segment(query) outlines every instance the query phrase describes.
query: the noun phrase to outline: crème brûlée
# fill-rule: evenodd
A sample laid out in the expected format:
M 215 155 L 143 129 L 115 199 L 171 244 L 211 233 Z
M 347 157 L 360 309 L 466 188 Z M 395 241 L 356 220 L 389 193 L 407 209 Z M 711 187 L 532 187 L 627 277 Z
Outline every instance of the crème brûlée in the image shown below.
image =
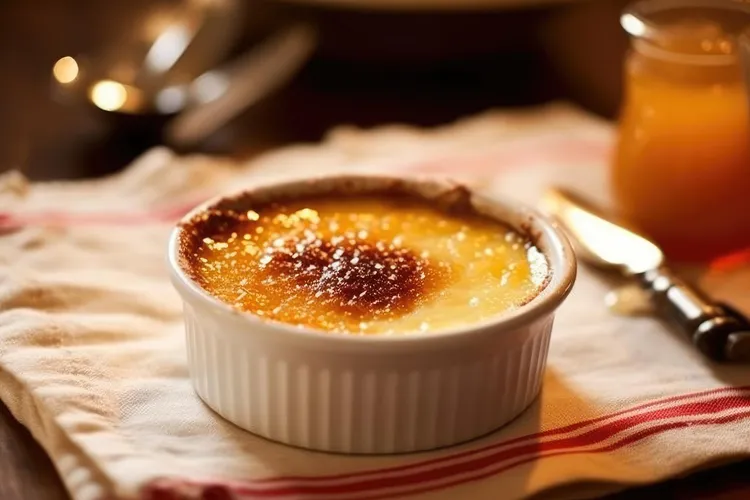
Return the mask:
M 183 269 L 208 293 L 239 310 L 284 323 L 323 331 L 362 334 L 391 334 L 447 330 L 481 322 L 528 303 L 545 287 L 549 273 L 547 259 L 526 234 L 470 209 L 445 209 L 417 196 L 358 195 L 354 196 L 324 195 L 247 205 L 241 210 L 221 208 L 207 209 L 185 224 L 181 247 Z

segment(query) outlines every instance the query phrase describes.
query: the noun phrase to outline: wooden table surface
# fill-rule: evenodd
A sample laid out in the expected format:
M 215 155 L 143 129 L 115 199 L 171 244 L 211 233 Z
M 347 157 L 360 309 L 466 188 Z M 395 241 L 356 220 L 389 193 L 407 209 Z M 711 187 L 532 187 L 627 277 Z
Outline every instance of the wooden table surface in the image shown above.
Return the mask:
M 292 142 L 318 140 L 330 126 L 343 122 L 366 126 L 387 122 L 402 122 L 424 125 L 440 124 L 493 106 L 533 104 L 560 97 L 572 97 L 563 83 L 550 73 L 543 56 L 524 46 L 501 53 L 485 52 L 437 63 L 357 64 L 349 60 L 318 55 L 290 87 L 247 112 L 201 146 L 201 150 L 246 158 L 266 149 Z M 0 3 L 0 143 L 0 171 L 16 167 L 32 178 L 69 178 L 97 175 L 118 170 L 144 149 L 159 142 L 159 120 L 118 120 L 85 107 L 65 105 L 50 99 L 49 72 L 54 61 L 63 56 L 83 52 L 105 41 L 112 32 L 122 29 L 153 3 L 146 0 L 127 0 L 60 2 L 56 0 L 5 0 Z M 61 500 L 69 498 L 58 476 L 42 449 L 0 402 L 0 500 Z M 750 461 L 706 471 L 658 485 L 619 493 L 610 499 L 750 499 Z M 269 18 L 263 3 L 253 2 L 253 22 Z M 534 22 L 534 16 L 524 15 L 512 23 Z M 431 20 L 418 19 L 413 24 L 429 29 Z M 599 112 L 612 113 L 612 105 L 600 103 Z M 460 18 L 468 24 L 477 22 L 477 18 Z

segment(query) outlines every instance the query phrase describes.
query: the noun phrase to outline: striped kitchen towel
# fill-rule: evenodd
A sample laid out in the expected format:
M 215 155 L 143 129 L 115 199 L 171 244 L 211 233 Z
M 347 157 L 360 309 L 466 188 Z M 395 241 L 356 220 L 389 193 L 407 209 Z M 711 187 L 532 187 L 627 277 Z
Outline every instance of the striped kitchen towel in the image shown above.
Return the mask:
M 412 455 L 357 457 L 317 453 L 277 445 L 239 430 L 210 411 L 196 396 L 188 380 L 180 300 L 169 284 L 164 264 L 166 239 L 176 218 L 205 197 L 274 177 L 347 170 L 408 170 L 458 177 L 493 194 L 536 204 L 543 189 L 554 182 L 584 191 L 601 203 L 607 203 L 606 166 L 612 143 L 612 126 L 565 105 L 515 112 L 493 111 L 433 130 L 394 126 L 365 131 L 341 127 L 320 144 L 300 145 L 273 152 L 245 165 L 201 157 L 178 158 L 165 149 L 152 150 L 125 171 L 105 179 L 60 183 L 28 183 L 16 173 L 0 178 L 0 398 L 48 452 L 74 500 L 238 498 L 334 500 L 351 499 L 515 499 L 528 497 L 585 498 L 633 485 L 657 481 L 720 462 L 750 456 L 750 368 L 710 364 L 686 342 L 649 317 L 614 317 L 602 302 L 610 284 L 583 268 L 573 294 L 558 313 L 541 397 L 516 420 L 490 436 L 452 448 Z M 750 267 L 744 258 L 703 269 L 700 284 L 717 296 L 750 312 Z

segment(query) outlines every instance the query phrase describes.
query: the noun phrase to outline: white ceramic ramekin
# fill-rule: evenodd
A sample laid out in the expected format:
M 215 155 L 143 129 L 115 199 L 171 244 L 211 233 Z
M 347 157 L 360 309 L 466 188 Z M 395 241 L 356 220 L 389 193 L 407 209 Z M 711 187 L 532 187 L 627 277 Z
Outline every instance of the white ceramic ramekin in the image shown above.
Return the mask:
M 545 289 L 526 305 L 487 322 L 449 331 L 381 336 L 324 333 L 283 324 L 237 311 L 208 294 L 182 270 L 179 248 L 182 228 L 179 224 L 170 238 L 169 259 L 173 284 L 183 298 L 190 372 L 197 394 L 221 416 L 252 433 L 287 444 L 324 451 L 364 454 L 411 452 L 456 444 L 491 432 L 518 416 L 538 395 L 545 367 L 554 314 L 569 292 L 576 276 L 576 262 L 570 245 L 558 228 L 528 208 L 482 197 L 451 181 L 428 179 L 351 175 L 292 181 L 253 188 L 230 199 L 260 202 L 281 196 L 335 193 L 368 193 L 396 190 L 411 193 L 440 203 L 471 203 L 478 212 L 499 219 L 529 234 L 549 260 L 551 275 Z M 219 197 L 193 210 L 184 221 L 223 200 Z

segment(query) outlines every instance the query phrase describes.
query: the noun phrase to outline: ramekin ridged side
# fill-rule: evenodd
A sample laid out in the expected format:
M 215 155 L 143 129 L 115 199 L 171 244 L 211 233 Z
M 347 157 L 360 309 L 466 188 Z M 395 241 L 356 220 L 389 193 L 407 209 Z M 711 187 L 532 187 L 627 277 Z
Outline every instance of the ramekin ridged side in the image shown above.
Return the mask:
M 299 350 L 286 345 L 213 326 L 227 322 L 212 311 L 186 304 L 185 315 L 190 372 L 197 394 L 216 412 L 246 430 L 269 439 L 300 447 L 324 451 L 358 454 L 398 453 L 439 448 L 476 438 L 502 426 L 520 414 L 538 396 L 545 367 L 553 318 L 549 316 L 513 332 L 506 332 L 501 340 L 405 354 L 367 352 Z

